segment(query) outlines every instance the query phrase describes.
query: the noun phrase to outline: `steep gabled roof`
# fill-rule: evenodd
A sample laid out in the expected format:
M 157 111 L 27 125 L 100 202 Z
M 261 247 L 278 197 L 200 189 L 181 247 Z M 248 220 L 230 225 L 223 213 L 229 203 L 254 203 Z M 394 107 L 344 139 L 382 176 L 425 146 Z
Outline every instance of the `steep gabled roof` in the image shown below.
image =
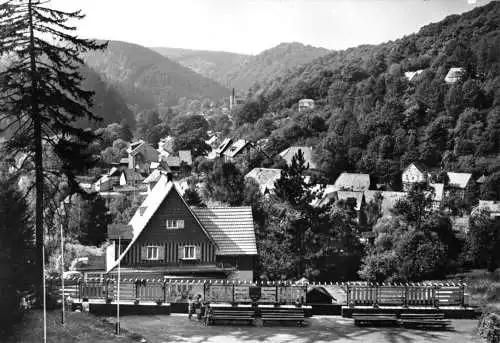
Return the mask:
M 405 173 L 413 164 L 421 173 L 425 173 L 428 169 L 425 165 L 419 162 L 412 162 L 404 169 L 403 173 Z
M 143 181 L 143 183 L 147 184 L 150 183 L 154 183 L 158 182 L 158 181 L 162 175 L 163 175 L 167 176 L 168 172 L 158 168 L 159 169 L 156 169 L 147 176 Z
M 254 225 L 251 207 L 220 207 L 216 208 L 191 208 L 197 217 L 217 244 L 219 248 L 216 255 L 256 255 L 257 252 Z
M 227 156 L 228 157 L 234 157 L 240 153 L 244 148 L 251 144 L 251 143 L 252 142 L 241 139 L 240 139 L 235 142 L 228 148 L 224 151 L 223 155 Z
M 466 188 L 472 176 L 472 174 L 468 173 L 461 173 L 447 172 L 447 175 L 449 180 L 448 185 L 451 186 L 459 188 L 464 189 Z
M 313 151 L 312 147 L 307 147 L 293 146 L 284 150 L 279 154 L 287 163 L 290 166 L 292 162 L 293 157 L 297 154 L 300 149 L 303 154 L 306 165 L 309 164 L 309 168 L 312 169 L 317 169 L 317 166 L 312 157 L 313 155 Z
M 124 174 L 127 183 L 131 182 L 133 180 L 138 183 L 142 182 L 144 179 L 144 177 L 138 172 L 132 169 L 130 169 L 126 168 L 128 169 L 123 169 L 121 174 Z
M 485 183 L 487 179 L 487 177 L 483 174 L 480 178 L 475 181 L 478 183 Z
M 191 151 L 189 150 L 179 150 L 178 153 L 181 163 L 184 162 L 189 166 L 193 165 L 192 164 L 192 158 Z
M 263 193 L 267 190 L 274 190 L 274 182 L 281 177 L 281 169 L 265 168 L 253 168 L 250 172 L 246 174 L 245 178 L 250 178 L 254 179 L 259 186 L 261 192 Z
M 117 266 L 119 262 L 126 254 L 137 240 L 142 232 L 165 199 L 170 192 L 172 191 L 176 192 L 186 207 L 191 213 L 209 240 L 210 239 L 217 247 L 217 244 L 214 239 L 210 236 L 192 210 L 186 203 L 177 189 L 174 183 L 169 181 L 165 175 L 162 175 L 151 191 L 144 200 L 133 216 L 128 225 L 132 226 L 132 232 L 133 238 L 119 258 L 109 266 L 107 272 L 109 272 Z
M 429 186 L 433 188 L 434 190 L 434 196 L 433 201 L 440 202 L 443 200 L 444 196 L 444 184 L 442 183 L 429 183 Z
M 461 77 L 462 77 L 464 73 L 464 69 L 460 67 L 453 67 L 451 68 L 450 68 L 446 76 L 445 77 L 445 82 L 449 83 L 453 83 L 459 81 Z
M 134 155 L 138 152 L 141 146 L 145 144 L 145 141 L 141 140 L 140 140 L 136 142 L 132 142 L 129 146 L 127 150 L 127 153 Z
M 231 145 L 232 141 L 232 139 L 230 138 L 226 138 L 219 146 L 215 151 L 218 154 L 223 154 L 227 148 Z
M 336 180 L 334 185 L 340 190 L 363 191 L 368 190 L 370 186 L 370 178 L 369 174 L 347 173 L 343 172 Z

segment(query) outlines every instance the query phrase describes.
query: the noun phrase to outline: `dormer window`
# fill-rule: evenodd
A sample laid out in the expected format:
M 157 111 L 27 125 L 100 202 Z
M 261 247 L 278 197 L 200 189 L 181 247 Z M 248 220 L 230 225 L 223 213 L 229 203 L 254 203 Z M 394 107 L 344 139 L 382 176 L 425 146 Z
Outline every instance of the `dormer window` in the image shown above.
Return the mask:
M 166 220 L 166 228 L 169 229 L 180 229 L 184 228 L 184 220 L 171 219 L 167 219 L 169 220 Z

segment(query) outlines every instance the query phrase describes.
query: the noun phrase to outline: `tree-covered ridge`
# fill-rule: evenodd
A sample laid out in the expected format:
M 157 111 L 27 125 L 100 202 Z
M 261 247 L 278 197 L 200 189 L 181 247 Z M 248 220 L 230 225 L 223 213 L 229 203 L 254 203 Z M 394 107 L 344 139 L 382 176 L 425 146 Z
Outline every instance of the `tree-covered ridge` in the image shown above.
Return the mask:
M 84 57 L 87 64 L 117 86 L 122 95 L 130 105 L 142 108 L 150 108 L 176 105 L 180 97 L 191 98 L 202 98 L 219 99 L 229 94 L 229 90 L 214 81 L 200 75 L 176 62 L 172 61 L 158 53 L 154 51 L 139 45 L 117 41 L 110 41 L 108 47 L 105 51 L 88 53 Z
M 256 91 L 252 101 L 246 104 L 236 116 L 240 123 L 239 134 L 255 138 L 269 137 L 271 142 L 268 146 L 281 148 L 291 144 L 317 147 L 316 159 L 329 179 L 334 180 L 341 171 L 369 172 L 377 183 L 384 183 L 394 189 L 399 188 L 400 172 L 411 162 L 419 161 L 431 168 L 444 168 L 448 170 L 492 174 L 499 169 L 498 157 L 500 146 L 500 3 L 492 2 L 462 15 L 453 15 L 440 22 L 423 27 L 419 32 L 398 40 L 374 46 L 361 46 L 343 51 L 333 52 L 268 83 L 263 89 Z M 316 109 L 298 113 L 297 103 L 302 97 L 316 100 Z M 462 68 L 461 79 L 454 83 L 445 83 L 445 77 L 451 67 Z M 410 80 L 404 73 L 419 70 L 423 71 Z M 247 114 L 249 107 L 253 115 Z
M 210 78 L 230 88 L 234 88 L 245 91 L 256 84 L 263 84 L 279 76 L 281 76 L 292 69 L 309 62 L 321 56 L 328 54 L 329 50 L 302 44 L 297 42 L 290 43 L 282 43 L 259 54 L 254 56 L 215 51 L 202 51 L 182 49 L 164 48 L 154 48 L 152 49 L 171 59 L 176 61 L 185 66 L 202 75 Z
M 225 86 L 231 86 L 230 81 L 227 77 L 228 73 L 240 67 L 250 59 L 254 57 L 253 56 L 222 51 L 208 51 L 162 47 L 156 47 L 151 49 L 172 60 L 176 61 L 185 67 L 189 68 L 197 73 L 216 81 Z
M 328 54 L 329 50 L 302 44 L 297 42 L 290 43 L 282 43 L 255 56 L 248 59 L 245 64 L 229 72 L 226 76 L 227 83 L 239 89 L 248 89 L 252 86 L 263 84 L 296 68 L 310 62 L 319 57 Z

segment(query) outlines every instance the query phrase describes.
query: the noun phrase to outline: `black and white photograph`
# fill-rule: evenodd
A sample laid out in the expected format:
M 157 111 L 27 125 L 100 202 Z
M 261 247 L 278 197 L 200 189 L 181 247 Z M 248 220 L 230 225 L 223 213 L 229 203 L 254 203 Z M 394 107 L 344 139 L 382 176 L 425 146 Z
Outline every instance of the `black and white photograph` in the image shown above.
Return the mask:
M 192 342 L 197 343 L 500 343 L 500 0 L 0 0 L 0 343 L 134 343 Z

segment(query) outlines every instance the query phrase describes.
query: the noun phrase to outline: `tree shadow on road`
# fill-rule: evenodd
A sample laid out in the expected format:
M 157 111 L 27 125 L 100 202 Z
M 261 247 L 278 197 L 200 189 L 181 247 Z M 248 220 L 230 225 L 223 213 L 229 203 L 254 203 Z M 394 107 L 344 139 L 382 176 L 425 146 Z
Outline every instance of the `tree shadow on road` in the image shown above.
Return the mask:
M 150 342 L 241 342 L 245 343 L 256 342 L 305 343 L 322 342 L 373 342 L 408 343 L 417 340 L 424 342 L 438 342 L 451 339 L 450 335 L 458 334 L 452 331 L 432 331 L 407 329 L 396 327 L 355 327 L 352 320 L 338 317 L 321 317 L 309 319 L 309 325 L 299 327 L 294 325 L 254 326 L 230 325 L 222 325 L 206 326 L 196 321 L 189 321 L 186 317 L 176 316 L 136 316 L 123 318 L 122 325 L 131 331 L 141 334 Z

